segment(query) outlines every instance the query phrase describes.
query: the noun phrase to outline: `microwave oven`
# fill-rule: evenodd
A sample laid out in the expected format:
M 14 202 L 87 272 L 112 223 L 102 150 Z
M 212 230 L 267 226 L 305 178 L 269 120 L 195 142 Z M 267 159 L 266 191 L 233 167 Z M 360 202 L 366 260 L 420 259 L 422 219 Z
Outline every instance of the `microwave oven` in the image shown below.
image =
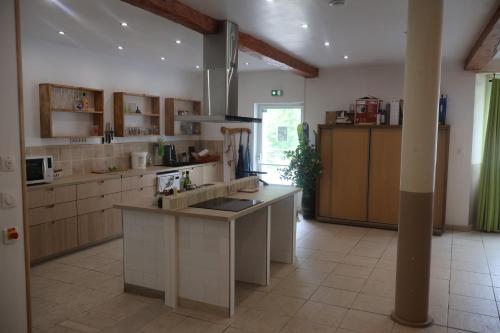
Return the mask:
M 53 180 L 54 161 L 52 156 L 26 156 L 26 177 L 27 185 L 39 184 L 52 182 Z

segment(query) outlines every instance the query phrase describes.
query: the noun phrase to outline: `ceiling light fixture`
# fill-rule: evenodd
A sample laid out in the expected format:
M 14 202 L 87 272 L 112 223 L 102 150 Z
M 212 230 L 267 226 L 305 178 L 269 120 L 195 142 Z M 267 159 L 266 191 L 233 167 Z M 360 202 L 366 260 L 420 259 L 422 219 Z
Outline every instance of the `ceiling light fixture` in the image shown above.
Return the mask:
M 61 35 L 65 35 L 66 34 L 62 31 L 57 32 Z
M 349 60 L 349 56 L 348 55 L 344 55 L 344 57 L 343 58 L 347 60 L 348 58 Z
M 249 62 L 245 62 L 245 65 L 248 66 L 249 64 Z
M 181 40 L 176 40 L 176 42 L 175 40 L 176 44 L 181 44 Z
M 309 25 L 305 23 L 300 26 L 304 29 L 305 29 L 309 28 Z
M 274 0 L 265 0 L 268 2 L 274 2 Z
M 159 58 L 163 61 L 165 61 L 167 59 L 164 57 Z
M 201 67 L 198 65 L 196 65 L 195 68 L 198 69 Z
M 330 46 L 330 42 L 327 41 L 323 44 L 327 47 Z
M 126 27 L 129 25 L 125 22 L 122 22 L 121 25 L 122 27 Z
M 119 49 L 117 50 L 124 50 L 124 47 L 120 46 L 116 47 Z

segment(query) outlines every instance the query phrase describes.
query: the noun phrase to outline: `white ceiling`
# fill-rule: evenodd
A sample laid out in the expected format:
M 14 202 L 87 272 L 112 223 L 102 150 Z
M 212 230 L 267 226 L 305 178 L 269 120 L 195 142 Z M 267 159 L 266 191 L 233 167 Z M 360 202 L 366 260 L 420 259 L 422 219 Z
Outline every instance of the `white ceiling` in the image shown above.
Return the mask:
M 328 6 L 329 0 L 275 0 L 271 2 L 264 0 L 180 0 L 185 3 L 217 19 L 229 19 L 239 24 L 240 29 L 264 40 L 320 68 L 349 64 L 404 62 L 407 0 L 346 0 L 346 6 L 332 8 Z M 202 36 L 198 33 L 160 17 L 116 0 L 21 0 L 22 33 L 32 37 L 137 59 L 148 62 L 161 62 L 160 57 L 166 57 L 169 63 L 184 69 L 194 69 L 194 65 L 202 65 Z M 443 54 L 444 60 L 463 60 L 496 4 L 496 0 L 445 0 Z M 273 67 L 240 51 L 240 70 L 252 70 L 273 69 Z M 127 28 L 120 27 L 123 20 L 129 24 Z M 300 28 L 303 23 L 308 23 L 309 29 Z M 118 44 L 124 46 L 123 52 L 117 49 Z M 332 43 L 328 48 L 323 45 L 325 41 Z M 57 33 L 61 30 L 66 33 L 63 37 Z M 182 44 L 176 45 L 175 39 L 180 39 Z M 348 61 L 342 58 L 348 54 Z
M 161 65 L 165 64 L 160 58 L 165 56 L 167 63 L 181 69 L 196 70 L 195 65 L 202 66 L 202 50 L 203 38 L 201 34 L 187 28 L 118 0 L 21 0 L 21 27 L 23 36 L 64 44 L 122 57 L 126 57 L 143 62 Z M 276 68 L 240 51 L 240 70 L 259 70 Z M 121 22 L 127 22 L 127 28 L 121 26 Z M 118 46 L 123 46 L 125 50 L 119 51 Z M 64 36 L 59 35 L 59 31 L 64 31 Z M 181 44 L 176 44 L 176 40 L 181 40 Z

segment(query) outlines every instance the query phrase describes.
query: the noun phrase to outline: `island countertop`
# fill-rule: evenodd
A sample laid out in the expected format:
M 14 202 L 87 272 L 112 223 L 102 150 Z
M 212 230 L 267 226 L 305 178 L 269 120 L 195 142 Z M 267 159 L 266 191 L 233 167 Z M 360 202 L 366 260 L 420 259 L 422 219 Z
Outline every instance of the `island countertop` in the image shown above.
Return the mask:
M 268 186 L 260 186 L 258 192 L 250 193 L 239 192 L 230 194 L 226 196 L 231 198 L 257 200 L 263 201 L 256 205 L 238 212 L 215 210 L 210 209 L 189 207 L 177 209 L 165 209 L 159 208 L 150 202 L 143 201 L 123 202 L 115 205 L 116 208 L 131 210 L 136 210 L 153 213 L 180 216 L 203 218 L 212 220 L 229 221 L 236 219 L 263 208 L 276 202 L 293 195 L 301 191 L 301 189 L 293 186 L 277 185 L 270 185 Z

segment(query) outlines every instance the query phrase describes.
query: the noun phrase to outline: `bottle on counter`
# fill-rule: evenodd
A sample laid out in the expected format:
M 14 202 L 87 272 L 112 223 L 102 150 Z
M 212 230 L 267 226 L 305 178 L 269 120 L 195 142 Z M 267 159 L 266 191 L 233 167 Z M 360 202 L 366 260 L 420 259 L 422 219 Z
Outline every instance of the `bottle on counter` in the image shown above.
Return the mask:
M 191 180 L 189 175 L 189 171 L 186 171 L 185 181 L 184 186 L 186 187 L 191 184 Z
M 82 94 L 82 99 L 81 97 L 82 105 L 82 109 L 84 110 L 88 110 L 89 108 L 89 101 L 88 97 L 87 97 L 85 92 L 83 93 Z
M 182 172 L 182 175 L 179 182 L 179 186 L 180 188 L 179 187 L 180 192 L 184 192 L 185 190 L 185 172 Z

